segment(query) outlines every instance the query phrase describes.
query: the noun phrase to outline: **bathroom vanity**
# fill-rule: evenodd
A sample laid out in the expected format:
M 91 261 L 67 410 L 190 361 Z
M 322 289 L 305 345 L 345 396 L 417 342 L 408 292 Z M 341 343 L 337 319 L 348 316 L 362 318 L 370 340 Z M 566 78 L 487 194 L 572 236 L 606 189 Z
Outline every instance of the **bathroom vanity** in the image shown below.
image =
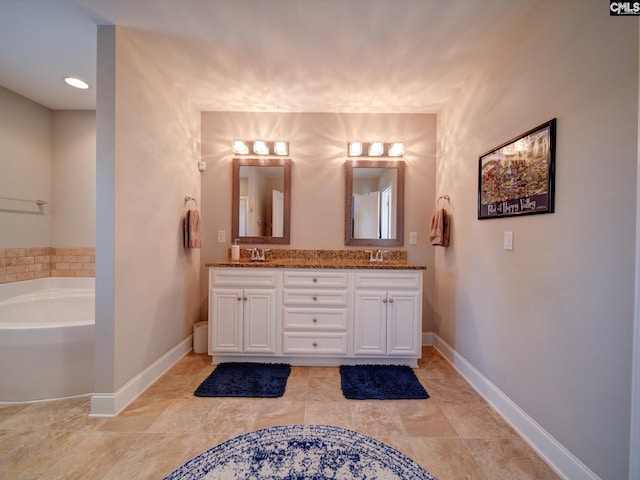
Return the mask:
M 209 262 L 209 351 L 214 363 L 238 361 L 269 362 L 285 362 L 293 365 L 390 364 L 416 366 L 421 354 L 421 337 L 423 266 L 409 264 L 403 259 L 371 262 L 363 258 L 284 258 L 255 263 L 245 258 L 239 261 Z

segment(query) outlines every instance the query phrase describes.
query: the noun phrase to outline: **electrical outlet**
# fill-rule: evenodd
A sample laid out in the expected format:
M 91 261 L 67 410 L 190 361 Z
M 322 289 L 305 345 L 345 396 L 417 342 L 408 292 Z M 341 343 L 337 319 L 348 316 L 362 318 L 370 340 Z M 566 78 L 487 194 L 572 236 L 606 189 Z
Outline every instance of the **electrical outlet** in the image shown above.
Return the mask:
M 413 245 L 417 244 L 417 232 L 409 232 L 409 244 Z
M 217 232 L 217 239 L 218 243 L 226 243 L 226 232 L 225 230 L 221 230 Z

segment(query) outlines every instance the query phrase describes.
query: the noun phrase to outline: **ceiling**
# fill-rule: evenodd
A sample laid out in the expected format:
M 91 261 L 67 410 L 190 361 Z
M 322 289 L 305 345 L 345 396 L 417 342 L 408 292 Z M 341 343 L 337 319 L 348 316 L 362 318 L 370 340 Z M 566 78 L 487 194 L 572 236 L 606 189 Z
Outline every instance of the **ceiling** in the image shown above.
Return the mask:
M 0 85 L 52 109 L 95 109 L 96 25 L 117 25 L 127 27 L 126 36 L 203 111 L 261 111 L 384 113 L 436 113 L 486 57 L 493 52 L 538 0 L 0 0 Z M 61 79 L 68 74 L 86 79 L 93 87 L 86 92 L 67 87 Z

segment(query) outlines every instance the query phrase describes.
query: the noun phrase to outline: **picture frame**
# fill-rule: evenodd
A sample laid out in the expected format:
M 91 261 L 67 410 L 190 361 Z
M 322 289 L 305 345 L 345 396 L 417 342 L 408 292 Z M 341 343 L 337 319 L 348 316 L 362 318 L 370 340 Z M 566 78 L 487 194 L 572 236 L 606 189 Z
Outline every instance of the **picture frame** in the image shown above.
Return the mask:
M 556 118 L 538 126 L 479 156 L 478 181 L 478 220 L 554 212 L 555 176 Z

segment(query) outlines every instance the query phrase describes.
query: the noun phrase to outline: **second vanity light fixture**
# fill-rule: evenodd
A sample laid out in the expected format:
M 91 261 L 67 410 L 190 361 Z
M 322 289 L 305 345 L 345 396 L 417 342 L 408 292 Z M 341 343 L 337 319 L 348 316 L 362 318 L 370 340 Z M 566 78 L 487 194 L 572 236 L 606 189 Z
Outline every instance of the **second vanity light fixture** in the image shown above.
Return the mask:
M 353 157 L 365 156 L 374 157 L 385 156 L 385 150 L 386 152 L 386 156 L 391 157 L 399 157 L 403 156 L 405 151 L 403 143 L 399 142 L 395 142 L 386 144 L 380 141 L 376 141 L 368 143 L 364 143 L 359 141 L 350 141 L 348 148 L 348 156 Z
M 279 140 L 275 141 L 256 140 L 252 141 L 248 141 L 236 139 L 232 144 L 232 149 L 233 153 L 241 155 L 247 155 L 251 154 L 260 155 L 269 155 L 271 154 L 279 156 L 284 156 L 288 155 L 288 142 Z

